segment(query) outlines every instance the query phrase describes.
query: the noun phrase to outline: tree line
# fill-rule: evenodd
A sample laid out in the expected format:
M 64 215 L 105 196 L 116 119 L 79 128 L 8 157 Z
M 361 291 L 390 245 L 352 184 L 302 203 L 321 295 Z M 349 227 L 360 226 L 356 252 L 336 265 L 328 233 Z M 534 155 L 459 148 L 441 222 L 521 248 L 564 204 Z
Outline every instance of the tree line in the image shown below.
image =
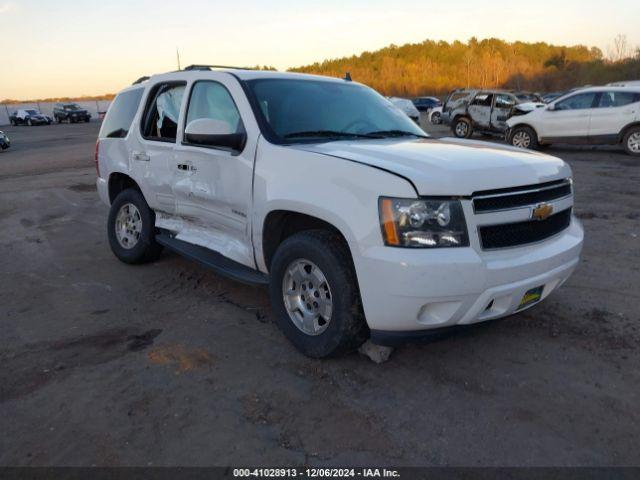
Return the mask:
M 482 40 L 472 38 L 467 42 L 456 41 L 452 42 L 426 40 L 420 43 L 389 46 L 373 52 L 365 52 L 356 56 L 327 60 L 306 66 L 291 69 L 290 71 L 342 77 L 348 72 L 354 80 L 367 84 L 385 95 L 410 97 L 428 94 L 442 95 L 456 88 L 500 88 L 546 92 L 561 91 L 577 86 L 602 84 L 621 80 L 640 79 L 640 48 L 632 53 L 623 35 L 615 39 L 614 48 L 606 58 L 600 49 L 583 45 L 569 46 L 557 46 L 545 43 L 509 42 L 494 38 Z

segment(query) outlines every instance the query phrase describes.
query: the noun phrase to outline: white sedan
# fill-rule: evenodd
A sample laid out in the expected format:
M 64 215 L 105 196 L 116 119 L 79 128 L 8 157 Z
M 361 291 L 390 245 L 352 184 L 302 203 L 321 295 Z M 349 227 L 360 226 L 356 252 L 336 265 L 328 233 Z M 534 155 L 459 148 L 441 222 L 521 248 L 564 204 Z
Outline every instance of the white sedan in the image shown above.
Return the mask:
M 413 103 L 413 102 L 407 99 L 402 98 L 398 97 L 387 97 L 390 102 L 401 110 L 410 118 L 419 125 L 420 119 L 420 113 Z

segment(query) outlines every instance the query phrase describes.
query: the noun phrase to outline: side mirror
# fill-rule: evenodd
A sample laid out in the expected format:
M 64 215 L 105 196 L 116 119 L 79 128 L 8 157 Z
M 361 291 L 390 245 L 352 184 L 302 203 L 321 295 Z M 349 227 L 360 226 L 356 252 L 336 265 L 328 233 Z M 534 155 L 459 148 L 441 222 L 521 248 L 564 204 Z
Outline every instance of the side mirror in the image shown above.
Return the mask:
M 551 104 L 547 106 L 547 110 L 550 111 L 555 111 L 556 109 L 555 105 L 553 104 Z
M 246 133 L 232 133 L 227 123 L 219 120 L 211 119 L 197 119 L 190 122 L 185 129 L 185 138 L 186 142 L 191 144 L 209 147 L 214 147 L 229 150 L 235 152 L 239 152 L 243 150 L 247 138 Z

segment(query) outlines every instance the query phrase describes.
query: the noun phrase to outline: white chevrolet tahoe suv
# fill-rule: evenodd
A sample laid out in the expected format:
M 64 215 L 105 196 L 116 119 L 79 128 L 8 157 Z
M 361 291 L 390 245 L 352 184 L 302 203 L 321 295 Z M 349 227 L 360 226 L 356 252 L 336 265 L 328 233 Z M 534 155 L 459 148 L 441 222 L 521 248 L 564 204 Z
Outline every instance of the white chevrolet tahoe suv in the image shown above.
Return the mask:
M 296 347 L 311 357 L 338 355 L 357 347 L 369 337 L 376 343 L 390 345 L 421 338 L 435 330 L 504 317 L 539 302 L 566 281 L 578 263 L 583 241 L 583 229 L 572 213 L 573 202 L 571 170 L 562 160 L 534 152 L 468 140 L 436 140 L 428 137 L 414 122 L 371 88 L 347 80 L 288 73 L 194 67 L 188 70 L 154 76 L 125 89 L 114 99 L 102 126 L 96 148 L 97 185 L 100 197 L 109 206 L 108 237 L 113 253 L 127 264 L 153 261 L 164 246 L 242 282 L 268 285 L 276 323 Z
M 607 86 L 582 89 L 560 97 L 545 107 L 536 109 L 526 115 L 514 116 L 507 120 L 508 131 L 506 136 L 508 143 L 516 147 L 537 149 L 540 145 L 559 143 L 599 145 L 622 145 L 628 154 L 640 157 L 640 86 L 632 87 L 621 87 Z

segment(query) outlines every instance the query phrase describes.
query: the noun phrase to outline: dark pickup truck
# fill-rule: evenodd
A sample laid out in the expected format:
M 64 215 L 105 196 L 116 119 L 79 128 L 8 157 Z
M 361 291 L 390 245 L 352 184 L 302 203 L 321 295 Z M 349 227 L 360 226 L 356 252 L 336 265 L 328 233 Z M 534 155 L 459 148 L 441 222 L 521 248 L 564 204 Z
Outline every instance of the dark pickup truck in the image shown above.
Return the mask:
M 68 121 L 69 123 L 86 122 L 90 122 L 91 116 L 87 110 L 81 108 L 78 104 L 72 103 L 59 103 L 54 106 L 53 114 L 55 119 L 59 124 L 63 121 Z

